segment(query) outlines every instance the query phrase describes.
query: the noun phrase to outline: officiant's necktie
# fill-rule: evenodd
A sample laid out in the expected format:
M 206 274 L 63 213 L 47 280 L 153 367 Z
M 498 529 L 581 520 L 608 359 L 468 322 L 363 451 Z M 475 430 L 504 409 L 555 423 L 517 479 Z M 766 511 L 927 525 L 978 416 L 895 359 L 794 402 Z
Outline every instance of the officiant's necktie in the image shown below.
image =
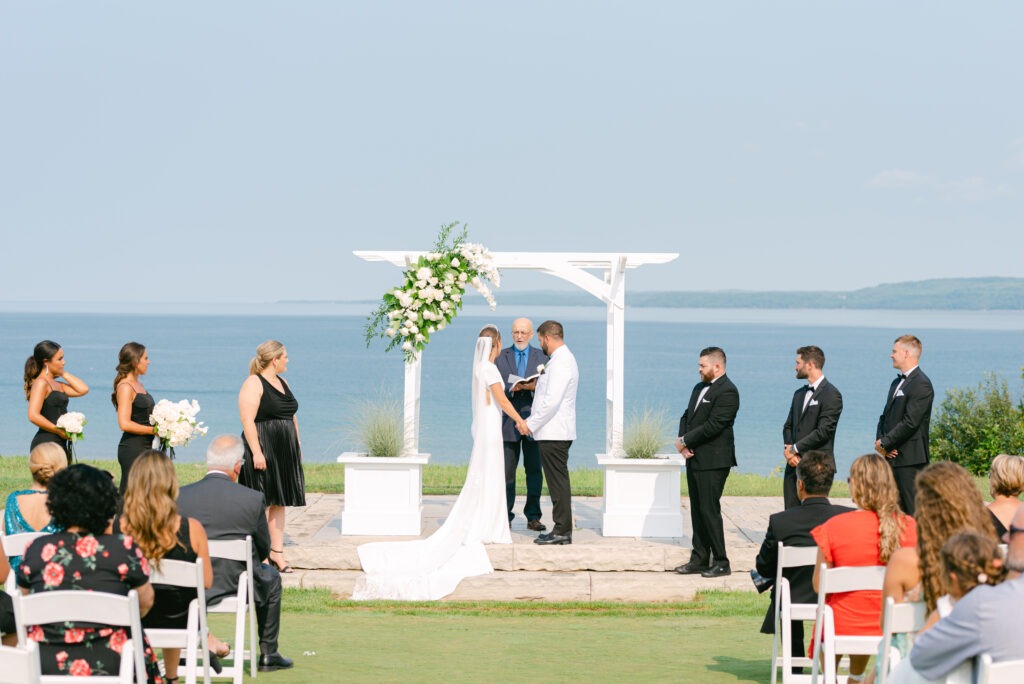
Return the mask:
M 517 375 L 521 377 L 526 377 L 526 371 L 527 365 L 526 360 L 527 350 L 516 350 Z

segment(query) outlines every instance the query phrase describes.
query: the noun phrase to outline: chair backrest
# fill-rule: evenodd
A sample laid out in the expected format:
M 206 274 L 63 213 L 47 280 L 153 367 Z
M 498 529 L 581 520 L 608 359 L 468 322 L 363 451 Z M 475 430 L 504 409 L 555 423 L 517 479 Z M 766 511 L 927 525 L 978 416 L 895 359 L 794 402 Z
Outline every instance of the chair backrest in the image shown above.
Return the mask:
M 16 647 L 0 646 L 0 684 L 36 684 L 41 681 L 41 673 L 37 642 L 31 641 L 24 647 Z
M 893 597 L 886 597 L 883 609 L 883 627 L 879 684 L 887 683 L 889 673 L 894 665 L 892 657 L 892 639 L 894 635 L 901 634 L 914 635 L 923 627 L 927 617 L 927 608 L 925 603 L 920 601 L 896 603 Z
M 772 684 L 778 680 L 779 668 L 787 666 L 790 656 L 784 652 L 780 657 L 780 646 L 786 646 L 789 642 L 788 637 L 790 626 L 783 623 L 783 603 L 789 604 L 790 596 L 788 584 L 783 575 L 783 570 L 789 568 L 811 566 L 816 562 L 818 550 L 817 546 L 800 547 L 796 546 L 787 546 L 779 541 L 777 557 L 777 568 L 775 580 L 775 597 L 774 616 L 775 634 L 773 640 L 772 663 Z
M 211 558 L 219 558 L 236 561 L 251 563 L 252 555 L 251 547 L 252 541 L 250 535 L 244 539 L 232 540 L 209 540 L 209 551 Z
M 210 665 L 206 646 L 208 635 L 206 596 L 203 558 L 197 558 L 194 562 L 166 559 L 162 559 L 159 564 L 151 562 L 150 583 L 155 584 L 194 589 L 197 597 L 190 603 L 187 622 L 185 629 L 147 629 L 151 645 L 155 648 L 184 648 L 185 666 L 184 682 L 196 682 L 198 671 L 196 661 L 197 651 L 203 655 L 202 677 L 204 682 L 209 682 L 210 676 L 209 669 Z
M 203 562 L 201 557 L 194 562 L 164 559 L 160 561 L 159 566 L 150 560 L 150 583 L 155 584 L 161 584 L 194 589 L 206 589 L 203 574 Z
M 40 537 L 46 536 L 50 533 L 38 532 L 26 532 L 0 536 L 0 540 L 2 540 L 4 553 L 9 558 L 17 556 L 23 556 L 25 551 L 30 544 Z M 8 577 L 4 584 L 4 590 L 9 594 L 13 594 L 16 589 L 16 581 L 13 571 Z
M 986 653 L 981 655 L 980 662 L 978 684 L 1019 684 L 1024 681 L 1024 659 L 1020 660 L 1005 661 L 998 663 L 993 663 L 991 655 Z
M 812 682 L 817 684 L 821 662 L 825 660 L 825 681 L 829 684 L 835 681 L 835 663 L 831 661 L 830 652 L 833 645 L 830 640 L 840 635 L 832 633 L 825 635 L 826 620 L 832 628 L 830 607 L 826 606 L 827 598 L 829 594 L 870 590 L 881 591 L 883 584 L 886 566 L 847 566 L 836 568 L 829 568 L 825 562 L 819 565 L 818 590 L 818 601 L 814 629 L 813 645 Z M 825 658 L 820 657 L 824 647 Z M 824 644 L 823 640 L 829 640 L 829 644 Z M 880 639 L 875 637 L 876 642 Z
M 241 684 L 245 667 L 245 659 L 248 655 L 250 676 L 256 677 L 257 625 L 255 609 L 253 554 L 252 536 L 246 536 L 244 540 L 209 540 L 209 551 L 211 558 L 218 558 L 245 563 L 245 568 L 239 575 L 238 589 L 235 597 L 228 597 L 208 607 L 210 612 L 234 612 L 236 617 L 235 644 L 233 651 L 233 665 L 223 667 L 223 672 L 219 676 L 228 676 L 237 684 Z M 245 635 L 245 626 L 248 621 L 250 650 L 244 649 Z
M 19 592 L 13 596 L 19 644 L 27 645 L 27 626 L 69 622 L 89 622 L 129 628 L 133 648 L 127 655 L 122 648 L 122 659 L 128 655 L 133 656 L 136 676 L 139 681 L 145 681 L 147 676 L 144 661 L 142 631 L 137 591 L 131 590 L 126 597 L 104 592 L 73 590 L 57 590 L 40 592 L 26 595 Z

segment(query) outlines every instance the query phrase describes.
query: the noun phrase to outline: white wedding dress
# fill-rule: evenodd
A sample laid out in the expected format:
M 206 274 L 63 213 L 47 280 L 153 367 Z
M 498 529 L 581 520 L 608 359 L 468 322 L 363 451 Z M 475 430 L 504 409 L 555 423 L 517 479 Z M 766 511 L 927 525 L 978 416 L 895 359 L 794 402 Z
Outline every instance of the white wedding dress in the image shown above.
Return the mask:
M 484 544 L 491 543 L 511 544 L 506 504 L 503 444 L 501 430 L 501 410 L 488 388 L 495 383 L 503 385 L 499 371 L 490 360 L 491 339 L 483 337 L 478 339 L 474 359 L 472 389 L 473 422 L 472 426 L 473 444 L 465 484 L 447 518 L 439 529 L 427 539 L 398 542 L 376 542 L 358 546 L 358 552 L 365 575 L 358 578 L 352 599 L 436 600 L 452 593 L 463 578 L 493 572 Z

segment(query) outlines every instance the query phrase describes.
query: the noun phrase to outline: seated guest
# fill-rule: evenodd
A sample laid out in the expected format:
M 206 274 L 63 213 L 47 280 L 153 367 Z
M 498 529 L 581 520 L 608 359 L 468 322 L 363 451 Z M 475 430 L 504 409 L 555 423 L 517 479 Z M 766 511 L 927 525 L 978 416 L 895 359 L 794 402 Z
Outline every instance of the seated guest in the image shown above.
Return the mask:
M 834 516 L 810 532 L 819 549 L 813 577 L 814 590 L 819 588 L 819 565 L 824 562 L 827 567 L 868 566 L 885 565 L 900 547 L 913 546 L 918 539 L 914 520 L 899 509 L 899 495 L 892 471 L 885 459 L 877 454 L 866 454 L 855 460 L 850 469 L 849 482 L 852 499 L 859 509 Z M 856 591 L 829 595 L 826 601 L 833 611 L 836 633 L 844 635 L 880 635 L 881 591 Z M 849 672 L 853 681 L 861 681 L 870 655 L 850 655 Z
M 55 473 L 67 467 L 68 463 L 64 449 L 54 442 L 44 442 L 32 449 L 29 458 L 29 466 L 33 481 L 31 488 L 14 491 L 6 498 L 4 518 L 4 531 L 6 535 L 30 532 L 55 532 L 59 529 L 53 522 L 46 504 L 47 484 Z M 21 556 L 12 556 L 10 560 L 11 569 L 16 573 Z
M 992 461 L 990 469 L 990 491 L 994 500 L 988 506 L 997 535 L 1000 540 L 1007 531 L 1009 524 L 1021 503 L 1019 497 L 1024 488 L 1024 457 L 1015 455 L 1000 454 Z
M 17 642 L 16 625 L 12 599 L 6 592 L 0 589 L 0 633 L 3 637 L 0 640 L 4 646 L 16 646 Z M 0 587 L 6 581 L 11 569 L 6 555 L 0 552 Z
M 942 546 L 960 530 L 971 529 L 989 535 L 992 543 L 996 543 L 987 509 L 969 473 L 962 467 L 951 462 L 937 462 L 929 465 L 919 472 L 915 480 L 915 519 L 918 535 L 916 547 L 901 548 L 894 553 L 887 565 L 882 594 L 882 601 L 891 596 L 896 603 L 924 600 L 929 611 L 935 611 L 941 597 L 947 593 L 947 573 L 943 568 L 940 558 Z M 908 651 L 908 641 L 904 635 L 897 635 L 892 644 L 905 657 Z M 880 659 L 876 659 L 875 677 L 879 675 Z
M 213 581 L 213 569 L 210 562 L 206 532 L 198 521 L 180 516 L 177 509 L 178 483 L 172 461 L 157 450 L 145 450 L 134 461 L 127 480 L 122 513 L 114 526 L 132 537 L 150 564 L 158 568 L 163 560 L 177 560 L 195 563 L 198 557 L 203 559 L 204 585 L 209 590 Z M 159 584 L 153 584 L 155 595 L 153 607 L 142 621 L 144 628 L 183 629 L 187 627 L 189 604 L 196 596 L 196 590 Z M 164 648 L 165 682 L 176 682 L 180 653 L 180 649 Z M 217 656 L 226 656 L 229 652 L 222 647 L 213 653 Z M 219 662 L 211 658 L 214 669 L 219 670 Z
M 293 662 L 278 652 L 281 598 L 281 580 L 278 570 L 262 560 L 269 556 L 270 540 L 265 503 L 261 492 L 237 484 L 244 451 L 241 438 L 231 435 L 221 435 L 212 441 L 206 452 L 207 475 L 201 480 L 181 488 L 178 499 L 178 507 L 181 514 L 196 518 L 203 525 L 210 540 L 244 539 L 248 535 L 252 535 L 255 601 L 260 643 L 259 671 L 270 671 L 292 667 Z M 246 568 L 243 563 L 218 558 L 213 560 L 214 582 L 208 594 L 208 604 L 227 596 L 234 596 L 237 590 L 238 574 Z
M 767 578 L 776 578 L 778 562 L 778 542 L 787 546 L 812 547 L 816 544 L 809 534 L 811 530 L 837 514 L 852 511 L 849 507 L 831 504 L 827 498 L 833 483 L 835 472 L 831 456 L 823 451 L 812 450 L 805 453 L 796 467 L 796 493 L 801 504 L 770 516 L 765 538 L 755 562 L 757 572 Z M 791 598 L 794 603 L 817 603 L 817 595 L 812 585 L 813 567 L 808 566 L 782 570 L 789 583 Z M 800 657 L 804 654 L 803 635 L 803 622 L 797 621 L 792 623 L 792 656 Z M 777 587 L 772 586 L 771 601 L 761 629 L 762 633 L 771 634 L 775 633 L 774 616 Z
M 148 580 L 148 564 L 141 549 L 126 535 L 108 533 L 117 505 L 117 490 L 108 474 L 88 465 L 76 464 L 57 473 L 50 481 L 47 502 L 54 523 L 64 530 L 37 539 L 26 549 L 16 580 L 24 594 L 55 590 L 101 591 L 126 596 L 132 588 L 137 591 L 141 615 L 146 615 L 153 603 L 153 589 Z M 38 642 L 43 674 L 83 676 L 96 675 L 116 675 L 119 670 L 122 646 L 129 637 L 126 628 L 88 622 L 28 626 L 28 638 Z M 150 682 L 160 682 L 159 669 L 154 654 L 147 644 L 146 662 Z
M 989 654 L 995 663 L 1010 660 L 1024 659 L 1024 640 L 1020 639 L 1024 626 L 1024 582 L 1019 578 L 1024 569 L 1024 534 L 1010 534 L 1006 564 L 1008 580 L 991 587 L 999 578 L 999 558 L 992 542 L 986 542 L 986 533 L 974 534 L 982 540 L 975 542 L 979 547 L 979 562 L 962 569 L 957 568 L 962 547 L 970 548 L 971 542 L 961 533 L 952 538 L 943 549 L 943 559 L 950 567 L 950 595 L 963 594 L 947 615 L 916 636 L 908 661 L 913 673 L 926 681 L 941 680 L 969 661 L 973 661 L 981 654 Z M 1014 530 L 1024 528 L 1024 508 L 1019 508 L 1012 521 Z M 894 682 L 921 681 L 902 675 L 896 680 L 894 671 Z

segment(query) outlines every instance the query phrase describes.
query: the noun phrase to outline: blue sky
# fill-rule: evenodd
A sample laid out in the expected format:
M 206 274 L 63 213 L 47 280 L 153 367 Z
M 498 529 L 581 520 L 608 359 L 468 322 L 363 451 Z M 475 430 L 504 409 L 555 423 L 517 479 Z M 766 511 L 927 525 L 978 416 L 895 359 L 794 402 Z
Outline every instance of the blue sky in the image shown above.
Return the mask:
M 0 19 L 0 220 L 5 254 L 0 301 L 259 301 L 372 298 L 397 281 L 397 269 L 355 259 L 352 249 L 429 249 L 440 223 L 467 221 L 471 238 L 496 250 L 679 252 L 677 262 L 630 272 L 632 289 L 848 289 L 924 277 L 1021 276 L 1024 165 L 1023 8 L 1018 3 L 880 2 L 559 2 L 480 3 L 414 2 L 19 3 L 1 0 Z M 559 287 L 558 280 L 516 272 L 505 279 L 508 288 Z

